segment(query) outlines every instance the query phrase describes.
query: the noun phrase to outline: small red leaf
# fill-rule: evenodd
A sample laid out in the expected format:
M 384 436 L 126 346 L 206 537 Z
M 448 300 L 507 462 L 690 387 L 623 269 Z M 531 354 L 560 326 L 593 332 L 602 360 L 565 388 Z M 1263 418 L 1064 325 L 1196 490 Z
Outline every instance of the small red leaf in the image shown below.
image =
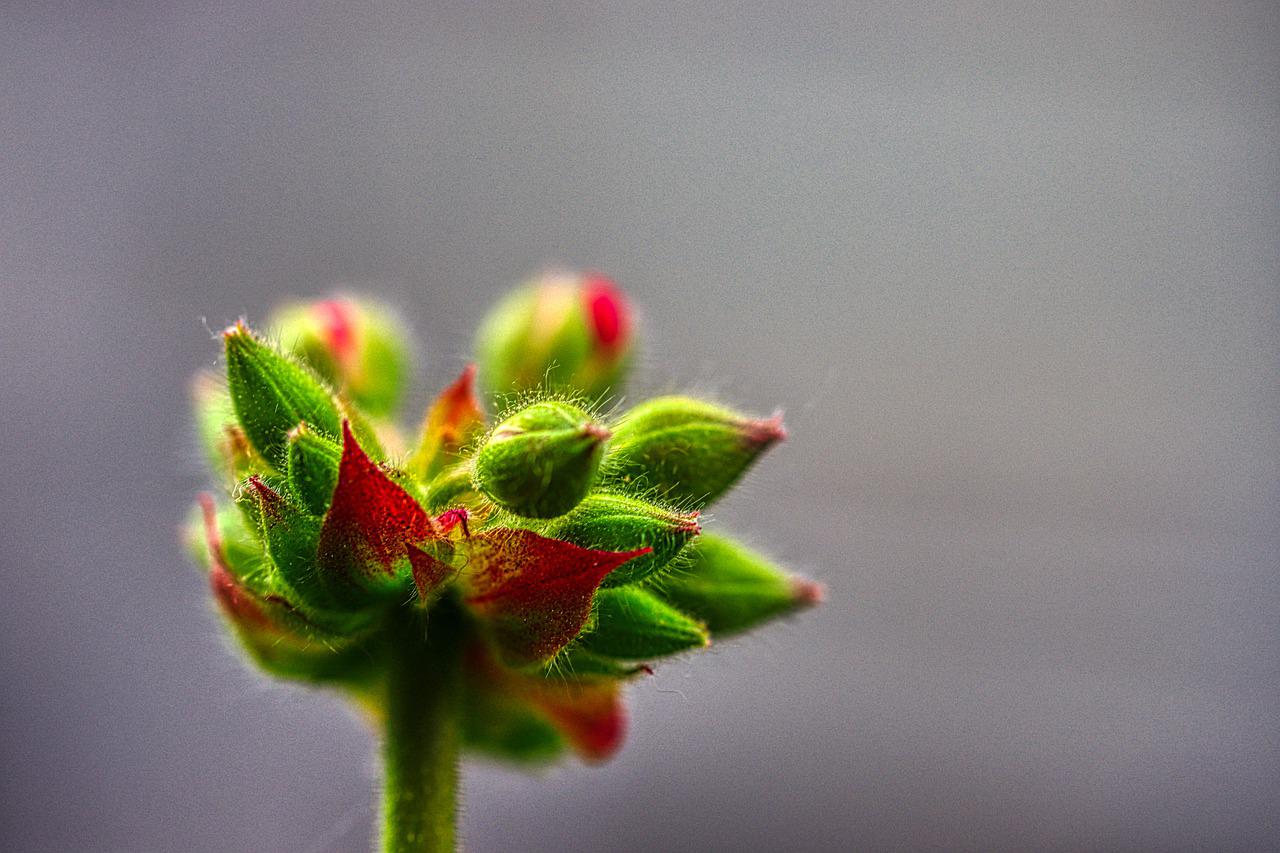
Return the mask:
M 443 467 L 485 424 L 485 415 L 474 393 L 475 364 L 468 364 L 458 379 L 440 393 L 429 409 L 422 427 L 418 446 L 409 463 L 410 469 L 425 479 Z
M 364 453 L 352 433 L 349 423 L 344 422 L 342 456 L 332 502 L 321 529 L 319 555 L 322 568 L 346 574 L 353 564 L 366 571 L 372 563 L 390 575 L 395 563 L 406 556 L 406 543 L 423 541 L 441 536 L 441 530 L 413 497 L 397 484 Z
M 266 613 L 260 600 L 239 581 L 227 566 L 220 533 L 217 523 L 217 511 L 211 495 L 201 493 L 199 497 L 210 563 L 209 581 L 212 593 L 222 610 L 231 621 L 248 630 L 278 632 L 279 628 Z
M 429 601 L 455 571 L 453 567 L 427 551 L 410 544 L 407 551 L 415 585 L 422 601 Z
M 465 657 L 471 677 L 480 681 L 484 688 L 518 700 L 551 723 L 566 739 L 575 751 L 586 761 L 599 762 L 610 758 L 624 742 L 627 725 L 627 715 L 619 681 L 604 679 L 549 678 L 508 669 L 498 664 L 482 646 L 472 646 Z
M 622 701 L 619 683 L 611 681 L 557 683 L 553 681 L 544 680 L 545 685 L 529 698 L 551 721 L 561 732 L 584 760 L 598 762 L 608 759 L 619 749 L 625 738 L 627 723 L 626 707 Z
M 545 538 L 529 531 L 500 529 L 465 539 L 467 603 L 488 622 L 503 659 L 516 667 L 549 659 L 580 632 L 590 613 L 592 598 L 604 577 L 627 561 L 650 551 L 649 547 L 625 553 L 587 549 L 560 540 Z

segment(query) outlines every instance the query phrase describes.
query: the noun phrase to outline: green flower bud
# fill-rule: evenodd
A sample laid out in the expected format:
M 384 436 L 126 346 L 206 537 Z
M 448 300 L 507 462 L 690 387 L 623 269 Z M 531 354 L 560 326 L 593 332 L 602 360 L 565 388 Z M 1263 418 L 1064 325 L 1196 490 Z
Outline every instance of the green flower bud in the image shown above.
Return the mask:
M 502 508 L 521 516 L 533 518 L 552 518 L 566 513 L 584 498 L 594 483 L 599 465 L 602 447 L 610 434 L 581 409 L 563 402 L 545 401 L 524 408 L 498 425 L 483 443 L 475 457 L 473 476 L 476 487 Z
M 475 510 L 481 499 L 473 484 L 470 466 L 464 463 L 453 466 L 445 470 L 432 480 L 426 491 L 425 503 L 432 512 L 440 512 L 453 507 L 463 506 Z M 492 509 L 492 505 L 485 502 L 485 505 Z
M 289 305 L 278 312 L 271 326 L 284 347 L 302 359 L 324 379 L 374 417 L 385 417 L 393 414 L 400 401 L 408 364 L 406 338 L 400 323 L 380 306 L 351 298 L 339 297 Z
M 357 611 L 364 602 L 357 589 L 339 579 L 325 576 L 318 568 L 317 557 L 322 521 L 309 514 L 255 476 L 250 478 L 239 500 L 256 502 L 262 541 L 281 581 L 288 589 L 287 600 L 313 622 L 336 634 L 354 634 L 368 625 L 368 614 Z
M 626 660 L 642 660 L 674 654 L 694 648 L 706 646 L 709 642 L 709 635 L 703 626 L 651 593 L 637 587 L 625 587 L 598 591 L 596 597 L 595 626 L 590 632 L 583 635 L 579 642 L 580 648 L 593 654 Z
M 677 513 L 639 499 L 614 494 L 598 493 L 587 497 L 569 513 L 555 520 L 543 531 L 544 535 L 593 549 L 620 551 L 652 548 L 651 552 L 628 561 L 606 577 L 602 586 L 610 587 L 633 583 L 648 577 L 663 568 L 700 530 L 696 513 Z
M 305 421 L 325 433 L 334 436 L 340 435 L 341 415 L 330 391 L 307 369 L 255 337 L 242 322 L 224 331 L 229 390 L 237 418 L 253 447 L 271 464 L 284 467 L 288 433 L 301 422 Z
M 670 572 L 652 585 L 660 595 L 681 610 L 705 622 L 715 637 L 742 632 L 774 618 L 820 602 L 823 595 L 822 587 L 814 582 L 788 575 L 771 566 L 762 556 L 721 536 L 706 534 L 685 551 L 691 559 L 684 571 Z
M 316 516 L 322 516 L 327 512 L 337 483 L 341 451 L 340 447 L 304 423 L 297 426 L 288 433 L 287 472 L 289 486 L 302 502 L 308 512 Z
M 626 487 L 630 491 L 652 492 L 662 499 L 678 505 L 702 507 L 714 501 L 732 487 L 763 452 L 786 435 L 779 415 L 768 419 L 752 419 L 702 401 L 677 395 L 652 399 L 631 409 L 617 426 L 604 471 L 604 482 Z
M 478 332 L 477 345 L 482 382 L 490 393 L 502 396 L 536 388 L 575 390 L 593 399 L 618 392 L 630 359 L 632 312 L 623 294 L 610 279 L 596 274 L 576 275 L 546 275 L 513 292 L 492 310 Z

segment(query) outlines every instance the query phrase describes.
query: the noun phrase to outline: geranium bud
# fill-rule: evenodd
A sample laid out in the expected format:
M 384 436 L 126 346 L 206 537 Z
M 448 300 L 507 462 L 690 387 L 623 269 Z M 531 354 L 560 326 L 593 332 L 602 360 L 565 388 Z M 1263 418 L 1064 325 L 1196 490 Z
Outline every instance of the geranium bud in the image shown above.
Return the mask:
M 653 585 L 656 590 L 665 600 L 704 622 L 715 637 L 747 630 L 769 620 L 820 602 L 824 592 L 819 584 L 781 572 L 760 555 L 722 536 L 706 534 L 685 551 L 691 561 L 681 571 L 668 573 Z
M 630 410 L 616 428 L 603 474 L 606 481 L 634 491 L 651 492 L 675 505 L 700 507 L 709 504 L 730 489 L 763 452 L 786 435 L 779 415 L 766 419 L 753 419 L 705 402 L 682 396 L 668 396 L 647 401 Z
M 632 338 L 632 312 L 623 293 L 611 279 L 596 273 L 580 274 L 548 274 L 513 292 L 495 307 L 479 330 L 477 341 L 482 380 L 489 392 L 501 396 L 536 388 L 573 390 L 594 399 L 618 392 L 628 364 Z
M 433 478 L 446 466 L 456 463 L 460 458 L 459 453 L 485 426 L 484 414 L 474 394 L 475 365 L 468 365 L 458 379 L 440 394 L 430 408 L 420 432 L 419 442 L 407 465 L 408 470 L 420 480 L 427 481 Z
M 707 630 L 699 623 L 649 592 L 634 586 L 602 590 L 596 596 L 595 626 L 579 640 L 581 649 L 593 654 L 626 660 L 644 660 L 677 653 L 707 645 L 709 641 Z
M 304 423 L 297 426 L 288 433 L 287 472 L 289 486 L 312 515 L 323 516 L 328 510 L 337 483 L 341 451 L 340 447 Z
M 386 310 L 374 304 L 345 297 L 291 304 L 282 309 L 270 324 L 283 346 L 302 359 L 324 379 L 374 417 L 386 417 L 393 414 L 400 401 L 408 364 L 406 338 L 400 323 Z
M 434 512 L 439 512 L 452 507 L 465 506 L 474 510 L 477 504 L 483 501 L 484 505 L 492 509 L 492 505 L 483 500 L 475 488 L 472 478 L 470 466 L 464 463 L 459 463 L 443 471 L 432 480 L 426 491 L 425 499 L 428 509 Z
M 595 482 L 603 447 L 610 434 L 581 409 L 563 402 L 545 401 L 524 408 L 498 425 L 487 438 L 476 454 L 473 474 L 476 487 L 500 506 L 517 515 L 532 518 L 551 518 L 568 512 L 584 498 Z
M 288 433 L 301 422 L 306 422 L 328 435 L 339 435 L 341 417 L 333 396 L 317 377 L 301 365 L 255 337 L 242 322 L 223 332 L 226 353 L 228 385 L 237 418 L 253 447 L 270 463 L 279 467 L 284 466 Z
M 589 548 L 618 551 L 649 547 L 652 552 L 629 561 L 605 578 L 603 586 L 610 587 L 637 582 L 662 569 L 700 530 L 696 513 L 678 513 L 639 499 L 609 493 L 597 493 L 588 496 L 568 514 L 554 520 L 543 532 L 547 535 Z

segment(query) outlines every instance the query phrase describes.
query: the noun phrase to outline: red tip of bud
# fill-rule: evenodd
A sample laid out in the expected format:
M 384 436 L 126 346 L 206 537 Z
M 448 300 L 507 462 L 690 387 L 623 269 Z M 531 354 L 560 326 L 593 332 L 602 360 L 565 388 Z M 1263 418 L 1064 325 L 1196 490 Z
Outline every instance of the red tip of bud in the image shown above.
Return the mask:
M 224 339 L 229 339 L 242 336 L 250 336 L 251 333 L 245 321 L 242 318 L 223 330 L 222 335 Z
M 592 422 L 582 426 L 582 436 L 593 438 L 601 442 L 608 440 L 612 435 L 611 431 L 601 425 Z
M 675 528 L 676 532 L 685 533 L 691 535 L 699 535 L 702 531 L 698 520 L 700 516 L 700 510 L 680 517 L 680 519 Z
M 803 606 L 813 606 L 822 602 L 825 597 L 825 588 L 819 583 L 803 579 L 793 579 L 792 584 L 792 594 L 795 601 Z
M 747 442 L 754 446 L 763 448 L 787 438 L 787 432 L 783 424 L 783 414 L 779 412 L 768 418 L 748 421 L 744 424 L 744 435 Z
M 340 299 L 329 299 L 316 302 L 313 306 L 313 312 L 323 330 L 324 338 L 336 361 L 345 368 L 350 367 L 357 355 L 357 337 L 354 305 L 347 301 Z
M 625 297 L 612 279 L 599 274 L 592 273 L 585 275 L 582 286 L 582 294 L 587 313 L 597 341 L 604 350 L 613 351 L 625 346 L 630 333 L 631 318 L 629 306 Z

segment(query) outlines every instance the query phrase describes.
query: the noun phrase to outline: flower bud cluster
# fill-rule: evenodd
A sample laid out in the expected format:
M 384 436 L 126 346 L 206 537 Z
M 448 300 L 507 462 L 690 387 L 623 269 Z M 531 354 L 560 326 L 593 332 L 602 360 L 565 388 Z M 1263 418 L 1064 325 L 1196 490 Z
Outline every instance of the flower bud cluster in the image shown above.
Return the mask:
M 279 676 L 342 687 L 376 711 L 387 625 L 407 608 L 447 611 L 464 678 L 463 741 L 474 752 L 520 761 L 551 759 L 568 747 L 586 759 L 601 760 L 618 748 L 626 725 L 619 687 L 659 659 L 695 649 L 818 601 L 820 587 L 782 572 L 725 536 L 702 533 L 700 512 L 727 492 L 767 449 L 785 436 L 780 417 L 754 418 L 683 395 L 650 399 L 615 417 L 600 416 L 595 402 L 620 390 L 632 347 L 630 306 L 616 286 L 599 275 L 549 277 L 520 289 L 494 309 L 477 338 L 478 360 L 436 398 L 406 454 L 387 452 L 399 444 L 390 421 L 402 397 L 408 350 L 399 324 L 384 309 L 349 298 L 289 306 L 276 320 L 274 338 L 260 335 L 241 322 L 224 331 L 226 376 L 202 375 L 195 384 L 196 424 L 224 496 L 202 496 L 189 538 L 219 607 L 248 654 L 264 669 Z M 491 420 L 475 389 L 477 374 L 502 412 Z

